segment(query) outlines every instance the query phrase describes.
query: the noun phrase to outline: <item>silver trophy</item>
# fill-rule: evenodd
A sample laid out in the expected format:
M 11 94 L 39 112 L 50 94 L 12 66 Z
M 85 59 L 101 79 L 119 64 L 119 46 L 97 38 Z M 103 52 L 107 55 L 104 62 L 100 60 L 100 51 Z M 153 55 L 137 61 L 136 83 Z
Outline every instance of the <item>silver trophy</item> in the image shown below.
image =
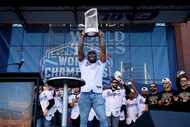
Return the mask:
M 98 32 L 98 21 L 97 8 L 93 8 L 89 9 L 88 11 L 86 11 L 84 15 L 85 15 L 85 32 L 87 35 L 88 36 L 96 36 Z

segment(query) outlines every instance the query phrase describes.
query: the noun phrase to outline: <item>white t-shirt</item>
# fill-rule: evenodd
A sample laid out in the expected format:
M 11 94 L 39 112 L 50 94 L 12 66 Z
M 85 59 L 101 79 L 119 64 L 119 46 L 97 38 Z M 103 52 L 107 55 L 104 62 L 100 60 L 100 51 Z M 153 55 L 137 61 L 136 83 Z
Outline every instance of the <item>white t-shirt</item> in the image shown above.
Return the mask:
M 118 117 L 120 116 L 120 112 L 122 104 L 125 104 L 122 102 L 126 102 L 124 101 L 125 99 L 125 93 L 124 89 L 120 89 L 113 91 L 111 90 L 113 89 L 107 89 L 103 91 L 103 97 L 105 98 L 105 102 L 106 116 L 109 116 L 107 117 L 111 116 L 111 113 L 114 117 Z
M 78 102 L 74 104 L 74 107 L 72 107 L 71 112 L 71 118 L 73 119 L 77 119 L 80 114 L 79 107 L 79 106 Z M 76 95 L 72 95 L 70 95 L 69 98 L 69 103 L 70 103 L 74 100 L 76 100 Z M 79 95 L 77 95 L 77 96 L 81 96 Z
M 91 90 L 96 93 L 102 93 L 103 87 L 102 82 L 104 69 L 105 67 L 105 62 L 103 63 L 99 60 L 98 60 L 94 63 L 89 63 L 87 59 L 83 59 L 85 60 L 79 62 L 79 65 L 81 73 L 81 77 L 84 81 L 85 79 L 86 84 L 85 85 L 81 87 L 81 92 L 90 92 Z

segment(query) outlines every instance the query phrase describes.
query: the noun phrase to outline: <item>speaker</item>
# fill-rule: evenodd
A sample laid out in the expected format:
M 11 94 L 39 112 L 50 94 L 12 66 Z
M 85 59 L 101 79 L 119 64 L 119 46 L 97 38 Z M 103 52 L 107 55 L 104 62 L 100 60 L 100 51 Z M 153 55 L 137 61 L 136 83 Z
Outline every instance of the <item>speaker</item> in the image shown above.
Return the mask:
M 142 114 L 136 121 L 133 126 L 134 127 L 155 127 L 154 123 L 151 117 L 150 112 L 146 112 Z
M 183 112 L 167 111 L 156 110 L 152 110 L 149 112 L 152 120 L 155 126 L 156 127 L 169 127 L 167 126 L 172 127 L 190 127 L 190 121 L 189 123 L 190 117 L 190 113 L 188 112 Z
M 133 127 L 190 127 L 190 121 L 189 123 L 190 117 L 190 113 L 188 112 L 181 112 L 171 111 L 155 110 L 150 110 L 149 112 L 145 112 L 142 116 L 137 119 Z

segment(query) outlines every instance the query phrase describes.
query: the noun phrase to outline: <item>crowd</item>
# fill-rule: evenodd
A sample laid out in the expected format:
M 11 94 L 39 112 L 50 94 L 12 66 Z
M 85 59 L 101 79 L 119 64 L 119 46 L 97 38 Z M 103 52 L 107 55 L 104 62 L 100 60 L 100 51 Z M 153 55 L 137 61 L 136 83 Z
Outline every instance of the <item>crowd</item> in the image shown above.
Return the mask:
M 157 83 L 153 81 L 147 88 L 147 85 L 142 87 L 138 91 L 137 84 L 133 81 L 124 81 L 122 78 L 122 74 L 118 71 L 116 71 L 110 83 L 110 87 L 104 87 L 102 94 L 105 100 L 105 109 L 106 115 L 108 122 L 109 127 L 129 127 L 134 125 L 136 121 L 144 112 L 148 112 L 150 109 L 155 110 L 164 110 L 181 111 L 185 111 L 189 112 L 190 110 L 189 105 L 190 107 L 190 83 L 189 79 L 187 75 L 184 71 L 179 71 L 176 76 L 176 83 L 172 83 L 169 78 L 162 78 L 161 84 L 163 88 L 160 90 Z M 63 89 L 56 89 L 46 84 L 40 89 L 39 98 L 40 103 L 39 108 L 42 108 L 41 113 L 39 112 L 37 119 L 37 127 L 57 127 L 61 126 L 62 102 Z M 80 88 L 74 88 L 70 89 L 68 101 L 68 105 L 70 113 L 68 117 L 69 123 L 71 127 L 80 127 L 80 111 L 78 102 L 80 98 Z M 91 108 L 90 113 L 88 119 L 87 127 L 99 127 L 99 119 L 95 112 L 93 108 Z M 174 89 L 174 84 L 176 84 L 176 89 Z

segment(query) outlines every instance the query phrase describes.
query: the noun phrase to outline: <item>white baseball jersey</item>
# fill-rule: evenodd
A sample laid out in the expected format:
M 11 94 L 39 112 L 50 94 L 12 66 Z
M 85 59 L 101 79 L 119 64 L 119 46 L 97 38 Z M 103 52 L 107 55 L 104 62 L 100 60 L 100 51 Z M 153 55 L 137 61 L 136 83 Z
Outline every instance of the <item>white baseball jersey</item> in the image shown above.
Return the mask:
M 120 112 L 120 119 L 118 119 L 122 121 L 126 119 L 125 112 L 124 110 Z M 124 104 L 121 104 L 126 106 L 127 101 L 125 97 L 124 96 L 123 103 Z
M 114 117 L 118 117 L 120 116 L 120 112 L 122 104 L 124 104 L 125 94 L 125 93 L 124 89 L 120 89 L 113 91 L 111 90 L 113 89 L 107 89 L 103 91 L 103 97 L 105 98 L 105 102 L 106 116 L 109 116 L 107 117 L 111 116 L 111 113 Z
M 102 63 L 99 59 L 97 62 L 93 63 L 89 63 L 87 59 L 82 60 L 84 61 L 79 62 L 79 65 L 81 73 L 81 78 L 85 80 L 86 84 L 85 85 L 81 87 L 81 92 L 91 92 L 89 91 L 93 90 L 93 92 L 98 93 L 102 93 L 103 88 L 102 83 L 102 79 L 105 66 L 105 63 Z
M 44 112 L 47 108 L 49 104 L 49 100 L 54 99 L 54 95 L 53 97 L 54 93 L 54 91 L 52 90 L 45 90 L 41 93 L 40 93 L 39 97 L 41 106 L 43 111 Z M 45 115 L 46 120 L 50 121 L 54 115 L 55 111 L 56 113 L 57 108 L 55 104 L 54 103 L 53 107 L 51 107 L 48 111 L 48 113 L 46 117 Z
M 50 121 L 52 118 L 53 116 L 54 118 L 54 114 L 57 110 L 57 108 L 54 104 L 53 107 L 48 110 L 48 113 L 46 117 L 45 115 L 46 120 Z
M 53 99 L 53 97 L 54 91 L 46 90 L 45 90 L 41 92 L 39 96 L 41 106 L 43 111 L 47 109 L 45 108 L 47 108 L 49 104 L 49 100 Z
M 53 107 L 49 109 L 48 114 L 45 118 L 48 120 L 49 120 L 53 119 L 51 118 L 54 117 L 54 113 L 58 110 L 61 114 L 63 111 L 63 110 L 62 106 L 63 108 L 61 98 L 62 97 L 56 96 L 54 98 L 55 105 L 54 103 Z
M 135 122 L 138 116 L 138 102 L 137 98 L 135 98 L 131 100 L 129 99 L 127 99 L 127 105 L 126 103 L 127 109 L 127 116 L 126 121 L 129 126 L 132 122 Z
M 61 113 L 63 112 L 63 106 L 62 101 L 60 96 L 55 96 L 54 98 L 55 102 L 54 106 L 55 105 L 57 110 Z
M 79 116 L 80 115 L 79 106 L 78 102 L 77 101 L 74 105 L 74 107 L 72 107 L 71 112 L 71 118 L 73 119 L 77 119 Z M 76 100 L 76 95 L 72 95 L 70 95 L 69 98 L 69 103 L 70 103 L 74 100 Z M 79 95 L 77 95 L 77 96 L 81 96 Z

